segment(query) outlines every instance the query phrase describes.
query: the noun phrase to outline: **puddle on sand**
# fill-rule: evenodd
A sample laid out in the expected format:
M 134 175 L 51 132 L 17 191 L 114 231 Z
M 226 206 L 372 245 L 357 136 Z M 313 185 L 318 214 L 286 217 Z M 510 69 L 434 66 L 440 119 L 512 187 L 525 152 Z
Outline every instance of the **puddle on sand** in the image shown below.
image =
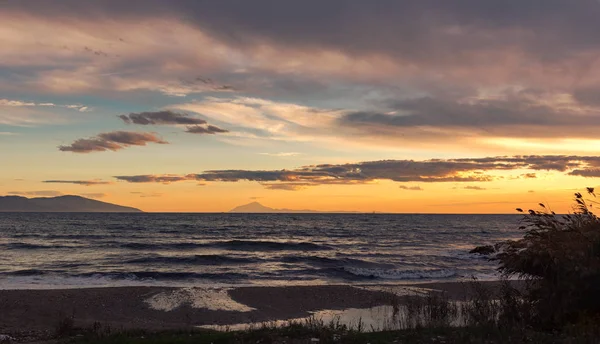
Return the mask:
M 372 286 L 357 286 L 356 288 L 362 289 L 370 291 L 384 292 L 388 292 L 394 294 L 398 296 L 425 296 L 431 292 L 435 292 L 439 290 L 419 287 L 418 285 L 412 286 L 406 286 L 384 285 L 374 285 Z
M 393 316 L 393 306 L 378 306 L 373 308 L 361 309 L 352 308 L 343 310 L 324 310 L 312 312 L 309 317 L 284 320 L 280 320 L 258 323 L 249 323 L 226 325 L 206 325 L 198 326 L 198 328 L 222 331 L 240 331 L 259 328 L 263 326 L 274 327 L 280 327 L 285 326 L 293 322 L 296 323 L 307 324 L 314 322 L 325 325 L 334 324 L 344 325 L 354 329 L 360 329 L 366 331 L 394 329 L 398 326 L 397 321 Z
M 166 292 L 162 292 L 151 297 L 144 301 L 151 309 L 169 312 L 185 305 L 195 308 L 200 308 L 218 311 L 226 311 L 249 312 L 255 309 L 234 301 L 229 295 L 229 289 L 225 288 L 213 288 L 192 287 Z
M 419 326 L 423 326 L 429 323 L 426 310 L 418 313 L 410 313 L 406 305 L 400 305 L 395 314 L 394 307 L 387 305 L 364 309 L 352 308 L 341 310 L 326 310 L 311 312 L 309 317 L 254 323 L 248 323 L 225 325 L 207 325 L 197 326 L 198 328 L 215 330 L 220 331 L 241 331 L 253 329 L 258 329 L 264 326 L 271 327 L 284 327 L 292 323 L 297 323 L 309 325 L 314 324 L 318 326 L 340 325 L 344 325 L 353 330 L 360 330 L 366 332 L 377 331 L 398 330 L 412 328 Z M 447 318 L 445 324 L 454 327 L 466 326 L 465 316 L 460 306 L 463 302 L 454 302 L 457 308 L 457 312 Z

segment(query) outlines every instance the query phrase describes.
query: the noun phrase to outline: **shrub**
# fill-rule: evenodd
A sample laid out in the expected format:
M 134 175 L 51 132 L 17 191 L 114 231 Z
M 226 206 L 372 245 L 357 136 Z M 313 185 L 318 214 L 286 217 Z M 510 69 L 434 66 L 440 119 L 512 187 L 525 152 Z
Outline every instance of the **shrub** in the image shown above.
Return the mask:
M 529 210 L 525 215 L 521 229 L 525 230 L 524 239 L 503 243 L 501 251 L 496 257 L 500 263 L 500 271 L 506 276 L 517 276 L 528 281 L 526 292 L 522 296 L 530 307 L 528 316 L 533 325 L 549 328 L 556 328 L 567 324 L 580 322 L 600 315 L 600 220 L 591 210 L 596 201 L 587 199 L 580 193 L 576 193 L 573 214 L 558 215 L 541 203 L 542 210 Z M 589 195 L 595 197 L 594 188 L 588 188 Z

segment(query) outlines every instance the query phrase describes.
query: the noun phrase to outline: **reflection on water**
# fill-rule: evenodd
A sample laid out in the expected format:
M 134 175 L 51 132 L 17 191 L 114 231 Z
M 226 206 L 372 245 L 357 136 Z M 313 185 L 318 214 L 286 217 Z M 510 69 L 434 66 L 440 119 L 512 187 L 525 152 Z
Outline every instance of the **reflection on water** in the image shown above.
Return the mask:
M 426 324 L 428 320 L 425 314 L 416 315 L 408 310 L 406 306 L 401 306 L 396 310 L 391 306 L 386 305 L 362 309 L 354 308 L 339 310 L 324 310 L 313 312 L 308 317 L 257 323 L 251 323 L 224 325 L 206 325 L 198 326 L 198 328 L 215 330 L 220 331 L 242 331 L 255 329 L 259 329 L 263 327 L 283 327 L 292 324 L 303 324 L 308 326 L 315 325 L 318 327 L 333 325 L 336 329 L 341 326 L 345 326 L 349 329 L 365 332 L 370 332 L 407 329 L 416 327 L 420 325 Z M 461 312 L 460 302 L 455 302 L 458 312 L 448 319 L 447 325 L 457 327 L 465 325 L 465 318 Z

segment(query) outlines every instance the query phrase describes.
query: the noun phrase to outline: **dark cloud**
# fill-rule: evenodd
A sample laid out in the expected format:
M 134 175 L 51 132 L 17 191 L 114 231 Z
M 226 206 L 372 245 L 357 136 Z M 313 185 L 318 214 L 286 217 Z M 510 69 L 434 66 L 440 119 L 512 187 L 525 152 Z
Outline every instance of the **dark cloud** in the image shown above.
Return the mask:
M 307 0 L 303 1 L 245 0 L 183 0 L 166 2 L 157 0 L 98 0 L 92 1 L 64 0 L 57 4 L 41 0 L 31 0 L 26 2 L 13 1 L 4 6 L 8 9 L 15 9 L 50 17 L 121 18 L 131 19 L 154 18 L 178 18 L 208 31 L 221 39 L 237 45 L 251 45 L 257 42 L 274 42 L 284 46 L 326 48 L 353 54 L 385 54 L 412 60 L 424 60 L 447 64 L 458 63 L 472 51 L 518 47 L 538 59 L 551 60 L 598 46 L 597 34 L 600 30 L 600 6 L 596 0 L 546 0 L 542 1 L 500 0 L 485 1 L 473 0 L 448 1 L 444 0 L 380 0 L 376 2 L 357 0 Z
M 78 139 L 70 145 L 66 146 L 59 146 L 59 151 L 68 151 L 78 153 L 88 153 L 96 151 L 104 151 L 108 150 L 115 151 L 124 148 L 122 145 L 112 142 L 107 141 L 100 139 Z
M 188 126 L 186 132 L 190 133 L 199 134 L 211 134 L 222 133 L 226 133 L 229 131 L 212 125 L 205 126 L 207 127 L 196 125 L 198 126 Z
M 200 118 L 191 117 L 190 115 L 178 113 L 171 111 L 159 111 L 157 112 L 151 112 L 131 113 L 128 115 L 121 115 L 117 117 L 121 118 L 126 124 L 151 125 L 188 125 L 185 132 L 196 134 L 209 134 L 226 133 L 229 131 L 213 125 L 208 125 L 206 121 Z
M 584 105 L 597 107 L 600 106 L 600 85 L 592 85 L 594 86 L 579 87 L 575 89 L 573 93 L 573 97 L 580 103 Z
M 42 182 L 45 183 L 51 183 L 68 184 L 72 184 L 88 186 L 101 185 L 105 185 L 112 184 L 111 182 L 99 180 L 46 180 Z
M 132 183 L 162 183 L 166 184 L 179 181 L 190 180 L 186 176 L 170 175 L 139 175 L 135 176 L 115 176 L 116 179 Z
M 421 128 L 440 128 L 444 130 L 443 134 L 446 135 L 453 130 L 467 130 L 487 135 L 540 137 L 591 136 L 600 128 L 600 109 L 583 115 L 575 110 L 566 108 L 556 108 L 545 104 L 540 95 L 522 92 L 512 94 L 508 93 L 497 99 L 473 99 L 462 97 L 449 99 L 445 98 L 427 97 L 399 100 L 389 100 L 384 104 L 388 111 L 382 112 L 359 111 L 346 113 L 337 120 L 339 125 L 356 129 L 366 133 L 379 134 L 392 130 L 390 134 L 396 134 L 400 131 L 407 133 Z
M 595 178 L 600 177 L 600 169 L 596 168 L 592 169 L 577 169 L 570 172 L 569 175 L 576 176 L 588 177 L 592 177 Z
M 444 159 L 434 159 L 422 161 L 406 160 L 390 160 L 363 162 L 350 164 L 330 164 L 312 165 L 290 170 L 210 170 L 199 174 L 177 175 L 156 175 L 116 176 L 117 179 L 133 183 L 149 183 L 153 182 L 166 183 L 181 181 L 222 182 L 255 181 L 270 189 L 293 190 L 309 186 L 339 184 L 349 185 L 356 184 L 364 184 L 378 180 L 388 180 L 398 182 L 423 182 L 427 183 L 446 182 L 485 182 L 492 181 L 495 177 L 488 173 L 495 171 L 528 170 L 538 171 L 547 170 L 562 172 L 570 171 L 571 175 L 579 175 L 576 168 L 592 168 L 596 166 L 600 167 L 600 157 L 592 156 L 513 156 L 478 158 Z
M 423 189 L 419 186 L 415 186 L 411 187 L 402 185 L 398 187 L 400 188 L 400 189 L 412 191 L 423 191 Z
M 159 138 L 155 133 L 139 132 L 116 131 L 114 132 L 110 132 L 98 134 L 96 137 L 87 139 L 79 139 L 67 146 L 59 146 L 59 151 L 66 151 L 78 153 L 88 153 L 98 151 L 115 151 L 123 149 L 130 146 L 144 146 L 148 143 L 166 144 L 169 143 Z
M 126 124 L 151 125 L 195 125 L 206 124 L 206 121 L 202 119 L 193 117 L 187 114 L 183 114 L 170 111 L 158 111 L 156 112 L 151 112 L 131 113 L 128 115 L 121 115 L 117 117 L 121 118 Z

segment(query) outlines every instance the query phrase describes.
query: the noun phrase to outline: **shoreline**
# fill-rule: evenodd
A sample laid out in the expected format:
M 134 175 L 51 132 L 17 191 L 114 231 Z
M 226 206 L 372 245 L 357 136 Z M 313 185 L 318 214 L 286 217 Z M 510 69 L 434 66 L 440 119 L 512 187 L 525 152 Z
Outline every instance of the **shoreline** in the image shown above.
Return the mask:
M 31 290 L 65 290 L 88 289 L 121 288 L 188 288 L 192 287 L 237 289 L 240 288 L 266 288 L 332 286 L 377 287 L 412 286 L 429 285 L 439 285 L 468 283 L 472 278 L 462 277 L 455 279 L 424 279 L 388 280 L 374 279 L 372 283 L 367 280 L 363 281 L 321 281 L 317 280 L 309 281 L 277 281 L 273 283 L 266 282 L 260 283 L 250 281 L 246 283 L 234 283 L 203 281 L 196 281 L 177 283 L 165 281 L 147 280 L 108 280 L 104 283 L 93 279 L 90 283 L 81 283 L 82 281 L 59 283 L 27 280 L 15 281 L 14 279 L 0 280 L 0 291 Z M 491 278 L 488 276 L 476 277 L 479 282 L 485 283 L 498 281 L 500 277 Z
M 98 323 L 116 330 L 127 329 L 136 329 L 153 331 L 196 328 L 207 325 L 225 326 L 230 325 L 302 318 L 310 316 L 312 312 L 327 310 L 366 309 L 390 304 L 392 299 L 405 295 L 416 295 L 432 290 L 445 292 L 449 298 L 459 300 L 465 297 L 466 285 L 462 282 L 440 282 L 436 283 L 381 285 L 330 285 L 214 288 L 202 287 L 179 288 L 175 287 L 116 287 L 39 290 L 0 290 L 0 334 L 6 334 L 18 338 L 51 338 L 59 320 L 72 317 L 76 327 L 88 328 Z M 480 282 L 491 287 L 499 285 L 498 281 Z

